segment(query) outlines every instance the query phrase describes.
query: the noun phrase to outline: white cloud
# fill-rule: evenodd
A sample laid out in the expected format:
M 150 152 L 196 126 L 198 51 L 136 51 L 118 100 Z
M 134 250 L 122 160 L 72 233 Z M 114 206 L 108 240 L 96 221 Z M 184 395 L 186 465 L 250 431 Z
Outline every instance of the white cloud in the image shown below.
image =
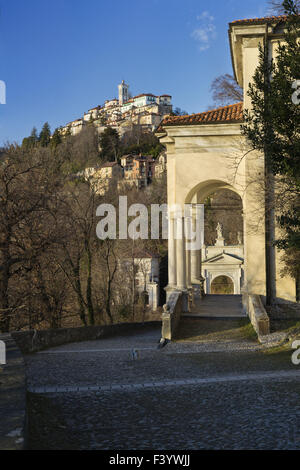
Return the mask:
M 216 27 L 214 23 L 214 18 L 207 10 L 198 15 L 196 20 L 200 23 L 198 27 L 193 30 L 190 36 L 199 43 L 198 49 L 202 51 L 209 49 L 212 40 L 216 38 L 217 33 L 216 32 Z

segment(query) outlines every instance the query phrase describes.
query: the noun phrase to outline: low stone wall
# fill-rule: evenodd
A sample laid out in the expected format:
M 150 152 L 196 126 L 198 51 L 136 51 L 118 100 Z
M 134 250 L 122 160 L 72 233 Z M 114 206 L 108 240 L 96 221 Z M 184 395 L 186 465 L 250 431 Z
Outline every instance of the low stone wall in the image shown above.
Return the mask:
M 11 334 L 14 339 L 23 353 L 26 354 L 69 343 L 96 340 L 110 336 L 121 335 L 126 335 L 140 331 L 145 331 L 145 329 L 161 325 L 160 321 L 156 321 L 152 322 L 147 322 L 143 324 L 139 323 L 125 323 L 103 326 L 91 326 L 75 328 L 67 328 L 43 330 L 36 330 L 13 332 Z
M 183 311 L 183 307 L 182 303 L 183 301 L 183 297 L 181 292 L 175 292 L 177 291 L 171 293 L 167 303 L 164 307 L 164 311 L 162 315 L 162 339 L 171 340 L 173 339 L 180 320 L 181 314 Z
M 0 365 L 0 450 L 20 450 L 24 448 L 26 444 L 26 390 L 25 367 L 24 360 L 20 350 L 13 339 L 10 334 L 0 334 L 0 341 L 4 341 L 6 348 L 6 365 Z
M 278 320 L 296 320 L 300 319 L 300 304 L 295 302 L 284 302 L 286 303 L 281 302 L 273 306 L 268 309 L 268 313 L 270 314 L 271 319 Z
M 262 336 L 270 334 L 270 323 L 269 318 L 259 295 L 249 294 L 247 296 L 247 300 L 246 304 L 247 308 L 247 312 L 250 318 L 252 324 L 259 338 Z

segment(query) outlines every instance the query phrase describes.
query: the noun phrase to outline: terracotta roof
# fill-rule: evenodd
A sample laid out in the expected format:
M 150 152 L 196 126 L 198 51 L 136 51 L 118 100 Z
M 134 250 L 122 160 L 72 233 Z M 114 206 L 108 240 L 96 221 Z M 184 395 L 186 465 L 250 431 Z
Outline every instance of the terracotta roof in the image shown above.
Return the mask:
M 101 167 L 101 168 L 112 167 L 116 165 L 118 165 L 118 163 L 116 162 L 108 162 L 104 163 Z
M 286 20 L 287 19 L 287 15 L 282 15 L 280 16 L 274 16 L 258 18 L 244 19 L 236 20 L 230 23 L 230 25 L 245 24 L 257 24 L 272 23 Z
M 152 155 L 132 154 L 128 154 L 124 155 L 120 158 L 129 158 L 140 159 L 138 158 L 145 160 L 149 160 L 153 159 L 153 156 Z
M 134 161 L 147 162 L 151 163 L 155 161 L 153 157 L 154 156 L 148 155 L 144 156 L 138 156 L 134 157 Z
M 162 132 L 164 126 L 190 125 L 209 124 L 222 123 L 226 123 L 243 122 L 243 102 L 234 104 L 230 105 L 205 112 L 196 114 L 180 116 L 169 116 L 163 119 L 162 123 L 158 128 L 156 132 Z

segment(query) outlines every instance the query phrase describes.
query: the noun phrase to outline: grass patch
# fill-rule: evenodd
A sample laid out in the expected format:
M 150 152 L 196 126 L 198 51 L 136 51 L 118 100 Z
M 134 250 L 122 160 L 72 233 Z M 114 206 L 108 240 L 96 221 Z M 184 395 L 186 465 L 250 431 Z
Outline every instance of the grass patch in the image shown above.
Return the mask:
M 221 319 L 212 318 L 210 319 L 182 319 L 176 333 L 175 342 L 214 342 L 248 340 L 253 341 L 257 341 L 257 335 L 248 318 L 243 318 L 233 319 L 229 318 L 225 320 Z
M 291 346 L 292 342 L 296 339 L 300 339 L 300 321 L 294 320 L 276 320 L 272 322 L 274 327 L 276 323 L 276 329 L 271 328 L 273 331 L 277 331 L 285 333 L 291 338 L 287 341 L 286 340 L 277 346 L 271 347 L 264 351 L 265 354 L 270 354 L 287 353 L 291 354 L 292 350 Z
M 241 327 L 241 332 L 244 336 L 246 338 L 257 342 L 258 340 L 258 336 L 251 322 L 249 321 L 248 320 L 247 324 Z

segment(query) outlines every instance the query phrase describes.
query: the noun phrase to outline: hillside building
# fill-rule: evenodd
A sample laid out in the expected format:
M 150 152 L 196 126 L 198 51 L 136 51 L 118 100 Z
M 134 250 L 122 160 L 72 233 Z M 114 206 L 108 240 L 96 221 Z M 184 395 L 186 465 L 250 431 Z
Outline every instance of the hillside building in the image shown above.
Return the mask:
M 140 125 L 145 131 L 149 130 L 154 131 L 161 122 L 163 118 L 172 112 L 172 96 L 166 94 L 157 96 L 150 93 L 144 93 L 130 98 L 129 85 L 123 81 L 118 87 L 118 94 L 119 98 L 114 98 L 110 100 L 106 100 L 103 105 L 99 105 L 85 112 L 83 117 L 70 122 L 65 126 L 61 128 L 61 132 L 64 136 L 68 131 L 72 135 L 77 135 L 85 125 L 92 123 L 100 134 L 108 126 L 116 128 L 121 135 L 131 128 L 134 125 Z

